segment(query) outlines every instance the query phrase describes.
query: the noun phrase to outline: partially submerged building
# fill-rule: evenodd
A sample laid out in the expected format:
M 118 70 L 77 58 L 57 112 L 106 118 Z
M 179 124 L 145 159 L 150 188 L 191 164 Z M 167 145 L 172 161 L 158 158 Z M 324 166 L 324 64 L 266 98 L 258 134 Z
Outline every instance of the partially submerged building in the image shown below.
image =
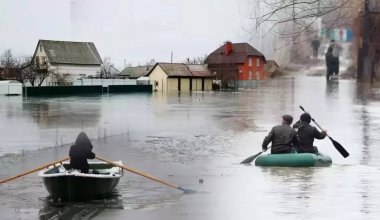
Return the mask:
M 53 85 L 57 82 L 54 81 L 53 75 L 60 75 L 68 80 L 68 82 L 72 82 L 77 79 L 80 78 L 92 76 L 94 77 L 100 74 L 101 70 L 102 60 L 93 42 L 79 42 L 65 41 L 43 40 L 39 40 L 32 59 L 32 63 L 35 67 L 36 71 L 42 73 L 50 71 L 49 76 L 46 81 L 46 85 Z
M 155 91 L 208 91 L 212 90 L 212 83 L 214 76 L 211 72 L 206 65 L 194 64 L 189 65 L 180 63 L 156 63 L 150 71 L 147 76 L 148 76 L 152 85 L 152 89 Z

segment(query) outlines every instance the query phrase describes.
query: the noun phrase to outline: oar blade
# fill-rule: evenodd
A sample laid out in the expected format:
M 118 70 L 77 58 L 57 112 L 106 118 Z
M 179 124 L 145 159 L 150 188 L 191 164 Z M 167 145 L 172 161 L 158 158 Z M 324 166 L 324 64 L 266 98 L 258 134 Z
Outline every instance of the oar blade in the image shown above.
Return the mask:
M 262 152 L 258 152 L 260 153 L 251 156 L 242 161 L 240 164 L 250 164 L 255 158 L 259 156 Z
M 346 158 L 350 155 L 349 154 L 343 146 L 339 143 L 330 137 L 329 137 L 332 142 L 334 146 L 344 158 Z
M 185 194 L 189 194 L 196 193 L 196 191 L 191 189 L 185 189 L 181 187 L 177 187 L 177 189 L 182 190 Z

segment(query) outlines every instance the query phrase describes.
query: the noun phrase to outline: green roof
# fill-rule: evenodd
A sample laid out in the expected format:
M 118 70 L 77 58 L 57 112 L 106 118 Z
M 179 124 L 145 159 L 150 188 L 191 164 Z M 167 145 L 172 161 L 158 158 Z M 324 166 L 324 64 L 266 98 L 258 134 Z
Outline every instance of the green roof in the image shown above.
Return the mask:
M 37 51 L 41 46 L 46 54 L 47 58 L 50 63 L 67 64 L 92 65 L 98 65 L 102 64 L 102 60 L 93 42 L 79 42 L 63 41 L 43 40 L 39 40 L 36 50 Z M 34 57 L 36 53 L 35 52 Z

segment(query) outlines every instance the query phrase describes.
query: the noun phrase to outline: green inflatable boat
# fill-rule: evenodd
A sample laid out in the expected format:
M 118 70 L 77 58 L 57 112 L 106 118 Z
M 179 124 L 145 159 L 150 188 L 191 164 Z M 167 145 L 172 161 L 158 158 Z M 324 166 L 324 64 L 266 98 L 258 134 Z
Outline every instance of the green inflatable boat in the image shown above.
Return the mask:
M 289 167 L 318 167 L 331 166 L 332 162 L 331 158 L 328 156 L 320 153 L 316 154 L 308 153 L 291 153 L 287 154 L 273 154 L 261 155 L 256 158 L 255 163 L 256 166 L 268 166 Z

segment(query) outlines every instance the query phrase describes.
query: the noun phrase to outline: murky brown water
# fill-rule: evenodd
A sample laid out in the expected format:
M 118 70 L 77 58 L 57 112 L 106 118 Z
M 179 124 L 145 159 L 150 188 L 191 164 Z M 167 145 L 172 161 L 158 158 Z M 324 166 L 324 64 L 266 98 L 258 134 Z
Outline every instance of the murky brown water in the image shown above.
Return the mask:
M 299 76 L 271 81 L 255 90 L 245 90 L 237 92 L 147 94 L 54 98 L 0 97 L 0 155 L 0 179 L 68 155 L 68 147 L 80 130 L 85 130 L 93 140 L 97 154 L 113 160 L 122 160 L 125 164 L 161 178 L 171 183 L 198 191 L 193 194 L 184 194 L 176 190 L 127 172 L 120 182 L 112 199 L 83 203 L 52 204 L 41 180 L 34 174 L 0 185 L 0 210 L 4 219 L 218 219 L 377 219 L 380 213 L 380 194 L 377 190 L 380 186 L 380 153 L 376 150 L 380 140 L 378 135 L 380 127 L 380 89 L 357 85 L 354 81 L 342 80 L 327 84 L 323 77 L 312 77 Z M 343 145 L 351 155 L 345 159 L 339 154 L 328 139 L 315 142 L 322 152 L 333 157 L 333 166 L 325 168 L 267 168 L 239 165 L 240 161 L 251 155 L 259 152 L 262 140 L 272 126 L 279 123 L 281 114 L 289 113 L 298 118 L 301 113 L 299 104 L 309 111 L 318 123 L 326 129 L 332 137 Z

